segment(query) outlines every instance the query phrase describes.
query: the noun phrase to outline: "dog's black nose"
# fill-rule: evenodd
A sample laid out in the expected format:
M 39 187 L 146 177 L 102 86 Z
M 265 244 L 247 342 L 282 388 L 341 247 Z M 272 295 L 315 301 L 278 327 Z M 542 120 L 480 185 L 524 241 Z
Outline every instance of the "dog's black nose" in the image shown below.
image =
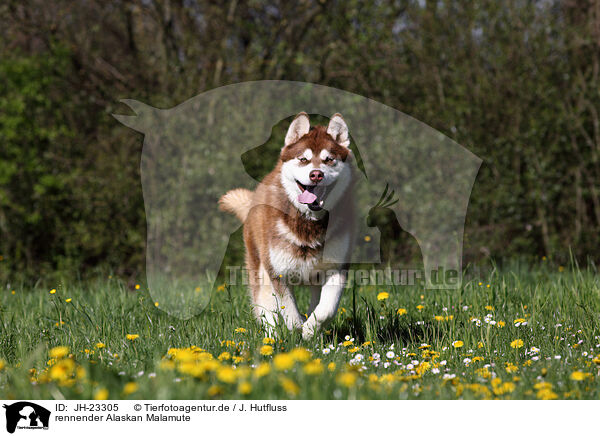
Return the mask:
M 322 171 L 318 170 L 314 170 L 310 172 L 309 177 L 312 182 L 317 183 L 318 183 L 323 180 L 324 175 Z

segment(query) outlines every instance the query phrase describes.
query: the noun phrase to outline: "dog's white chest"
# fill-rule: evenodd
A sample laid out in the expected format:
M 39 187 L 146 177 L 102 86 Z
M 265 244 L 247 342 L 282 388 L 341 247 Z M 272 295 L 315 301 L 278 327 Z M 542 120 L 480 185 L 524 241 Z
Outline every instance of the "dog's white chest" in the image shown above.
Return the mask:
M 316 256 L 307 256 L 305 257 L 299 256 L 291 249 L 284 247 L 271 247 L 269 250 L 269 259 L 273 269 L 276 274 L 286 276 L 293 273 L 298 274 L 303 277 L 307 277 L 315 268 L 319 262 L 319 258 Z

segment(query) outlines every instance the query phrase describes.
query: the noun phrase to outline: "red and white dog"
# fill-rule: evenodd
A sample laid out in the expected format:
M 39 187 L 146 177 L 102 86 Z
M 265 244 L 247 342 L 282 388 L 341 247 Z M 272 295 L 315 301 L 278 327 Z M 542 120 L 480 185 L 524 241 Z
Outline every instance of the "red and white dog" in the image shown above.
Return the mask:
M 353 245 L 354 211 L 352 195 L 353 169 L 348 128 L 340 113 L 333 115 L 328 125 L 311 128 L 308 115 L 303 112 L 297 115 L 289 127 L 278 163 L 273 171 L 267 175 L 254 192 L 243 189 L 231 190 L 220 199 L 221 209 L 235 214 L 244 224 L 243 232 L 246 251 L 246 263 L 250 280 L 250 294 L 255 315 L 270 331 L 281 315 L 288 329 L 301 328 L 303 339 L 309 339 L 324 324 L 334 317 L 347 280 L 345 270 Z M 303 283 L 310 283 L 311 297 L 307 320 L 299 313 L 290 283 L 298 279 Z M 328 259 L 323 256 L 327 244 Z

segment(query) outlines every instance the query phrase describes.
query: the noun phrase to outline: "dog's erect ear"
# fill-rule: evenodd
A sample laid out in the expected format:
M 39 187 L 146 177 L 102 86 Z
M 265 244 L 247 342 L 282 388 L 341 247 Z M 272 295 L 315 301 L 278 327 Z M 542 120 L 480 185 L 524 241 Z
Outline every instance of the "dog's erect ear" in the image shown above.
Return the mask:
M 327 133 L 340 145 L 345 147 L 349 147 L 350 143 L 348 131 L 348 128 L 340 113 L 336 113 L 331 118 L 327 129 Z
M 304 112 L 300 112 L 291 123 L 285 138 L 285 147 L 296 142 L 310 131 L 310 124 L 308 114 Z

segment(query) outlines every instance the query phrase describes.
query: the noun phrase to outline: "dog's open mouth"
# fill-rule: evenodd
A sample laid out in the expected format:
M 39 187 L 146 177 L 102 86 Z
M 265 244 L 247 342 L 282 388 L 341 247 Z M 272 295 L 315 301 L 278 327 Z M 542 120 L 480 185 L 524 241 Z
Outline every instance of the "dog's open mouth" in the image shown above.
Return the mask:
M 303 204 L 307 204 L 309 208 L 313 211 L 317 211 L 322 210 L 327 191 L 327 187 L 320 185 L 304 185 L 296 180 L 296 182 L 301 192 L 301 193 L 298 197 L 298 202 Z

